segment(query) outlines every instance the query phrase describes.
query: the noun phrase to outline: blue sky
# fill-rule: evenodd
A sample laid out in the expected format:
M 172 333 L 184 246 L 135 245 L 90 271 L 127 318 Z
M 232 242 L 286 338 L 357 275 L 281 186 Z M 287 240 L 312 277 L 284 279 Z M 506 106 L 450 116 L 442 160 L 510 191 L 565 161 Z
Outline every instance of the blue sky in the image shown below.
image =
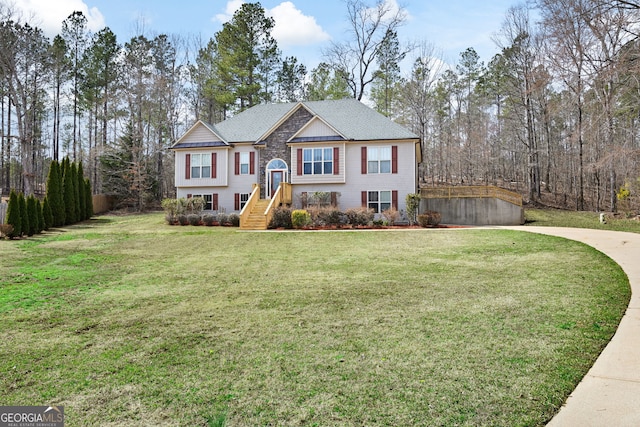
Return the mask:
M 50 37 L 59 33 L 62 21 L 75 10 L 81 10 L 89 19 L 90 28 L 96 31 L 108 25 L 115 33 L 122 44 L 139 32 L 141 26 L 149 37 L 161 33 L 200 36 L 206 43 L 222 26 L 244 0 L 184 0 L 180 2 L 159 0 L 10 0 L 27 16 L 35 16 L 35 22 Z M 486 2 L 475 0 L 399 0 L 409 14 L 407 21 L 398 31 L 400 39 L 406 41 L 426 41 L 432 44 L 447 63 L 455 63 L 460 53 L 470 46 L 477 50 L 485 64 L 498 50 L 490 38 L 499 30 L 507 10 L 511 6 L 517 4 L 518 0 L 493 0 Z M 331 42 L 343 39 L 347 28 L 345 0 L 264 0 L 260 3 L 277 22 L 274 34 L 284 55 L 298 57 L 300 62 L 312 68 L 321 60 L 322 52 Z M 396 4 L 396 0 L 386 0 Z

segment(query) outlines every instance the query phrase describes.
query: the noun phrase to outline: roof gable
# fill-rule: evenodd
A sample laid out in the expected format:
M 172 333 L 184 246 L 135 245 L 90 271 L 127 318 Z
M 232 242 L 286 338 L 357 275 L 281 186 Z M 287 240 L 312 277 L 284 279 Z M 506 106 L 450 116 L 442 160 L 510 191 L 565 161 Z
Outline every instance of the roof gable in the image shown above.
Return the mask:
M 316 116 L 306 124 L 290 138 L 290 142 L 314 141 L 319 140 L 345 140 L 344 136 L 342 135 L 318 116 Z
M 219 131 L 214 127 L 216 126 L 209 125 L 200 120 L 198 120 L 186 133 L 179 138 L 171 148 L 173 149 L 184 148 L 198 148 L 228 146 L 229 144 L 221 137 Z

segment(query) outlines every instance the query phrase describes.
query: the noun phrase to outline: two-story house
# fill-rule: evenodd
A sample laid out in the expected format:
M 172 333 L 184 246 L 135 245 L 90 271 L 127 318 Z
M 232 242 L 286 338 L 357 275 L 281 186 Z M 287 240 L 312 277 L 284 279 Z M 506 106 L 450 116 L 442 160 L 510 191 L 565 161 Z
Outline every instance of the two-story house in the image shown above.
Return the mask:
M 353 207 L 366 206 L 378 213 L 393 207 L 400 211 L 405 210 L 405 194 L 417 192 L 417 165 L 421 158 L 419 139 L 415 134 L 354 99 L 257 105 L 215 125 L 210 125 L 199 121 L 171 146 L 175 154 L 175 182 L 178 198 L 201 196 L 206 202 L 205 210 L 233 212 L 241 212 L 241 228 L 266 228 L 270 210 L 282 203 L 290 204 L 297 208 L 303 207 L 309 194 L 330 194 L 332 204 L 343 210 Z M 249 210 L 264 216 L 257 226 L 248 226 Z

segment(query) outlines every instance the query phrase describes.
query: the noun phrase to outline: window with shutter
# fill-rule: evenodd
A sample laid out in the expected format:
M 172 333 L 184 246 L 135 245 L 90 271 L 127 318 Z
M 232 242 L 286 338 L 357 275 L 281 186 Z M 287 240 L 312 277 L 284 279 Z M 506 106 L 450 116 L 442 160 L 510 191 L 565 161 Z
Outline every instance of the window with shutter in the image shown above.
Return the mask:
M 302 149 L 299 149 L 298 153 L 302 153 L 302 165 L 298 159 L 298 168 L 301 172 L 302 175 L 330 175 L 335 174 L 336 160 L 335 158 L 336 148 L 306 148 Z
M 397 164 L 396 167 L 396 172 L 393 172 L 393 155 L 394 149 L 390 146 L 374 146 L 370 147 L 366 147 L 366 170 L 368 174 L 380 174 L 397 173 Z M 395 152 L 397 156 L 397 147 L 393 146 L 396 148 Z M 363 167 L 365 167 L 364 162 L 363 163 Z
M 380 213 L 391 208 L 394 204 L 393 199 L 395 196 L 395 204 L 397 207 L 397 191 L 367 191 L 362 193 L 363 206 L 365 206 L 371 209 L 376 213 Z

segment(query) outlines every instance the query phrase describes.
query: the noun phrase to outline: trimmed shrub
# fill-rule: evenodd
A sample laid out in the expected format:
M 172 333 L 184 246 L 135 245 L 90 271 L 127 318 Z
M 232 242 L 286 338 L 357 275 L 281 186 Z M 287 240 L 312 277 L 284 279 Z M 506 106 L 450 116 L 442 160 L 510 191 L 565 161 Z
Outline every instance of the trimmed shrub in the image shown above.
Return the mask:
M 189 221 L 187 215 L 183 214 L 181 214 L 177 216 L 177 221 L 178 219 L 179 224 L 184 226 L 189 224 Z
M 200 215 L 196 214 L 191 214 L 187 215 L 188 224 L 195 226 L 200 225 L 200 221 L 201 221 Z
M 62 188 L 62 175 L 60 165 L 57 160 L 53 160 L 50 165 L 49 174 L 47 179 L 46 190 L 47 197 L 52 215 L 52 219 L 50 227 L 58 227 L 64 225 L 65 221 L 65 212 Z
M 397 222 L 400 220 L 400 214 L 395 208 L 391 208 L 382 212 L 381 214 L 384 218 L 386 221 L 388 225 L 393 226 Z
M 352 208 L 348 209 L 345 213 L 348 219 L 348 223 L 353 226 L 365 226 L 369 225 L 373 221 L 375 214 L 372 209 L 364 208 Z
M 90 219 L 93 215 L 94 214 L 93 209 L 93 198 L 91 184 L 89 177 L 84 180 L 85 184 L 85 204 L 86 202 L 85 210 L 86 208 L 85 215 L 85 219 Z
M 209 226 L 213 226 L 216 220 L 216 216 L 212 214 L 206 214 L 202 217 L 202 221 L 204 225 Z
M 77 197 L 76 199 L 77 192 L 76 188 L 77 180 L 77 175 L 72 172 L 71 165 L 69 159 L 65 158 L 63 161 L 63 178 L 62 182 L 63 194 L 63 205 L 65 212 L 65 221 L 64 225 L 72 224 L 77 221 L 76 213 L 77 211 Z
M 38 225 L 36 231 L 39 235 L 43 231 L 45 227 L 45 223 L 43 211 L 43 206 L 39 199 L 36 199 L 36 211 L 38 219 Z
M 294 210 L 291 215 L 292 226 L 296 229 L 300 229 L 305 227 L 311 224 L 311 217 L 309 213 L 305 210 Z
M 0 238 L 4 238 L 6 237 L 11 238 L 13 234 L 13 226 L 9 224 L 0 224 Z
M 29 233 L 30 227 L 29 218 L 26 200 L 23 194 L 19 192 L 18 197 L 18 201 L 20 209 L 20 213 L 22 224 L 22 235 Z
M 289 229 L 293 228 L 291 216 L 292 214 L 290 208 L 283 207 L 279 207 L 274 210 L 272 218 L 268 226 L 268 228 L 272 229 L 281 228 Z
M 49 230 L 53 225 L 53 216 L 50 204 L 49 203 L 48 197 L 44 197 L 43 208 L 44 230 Z
M 232 227 L 239 227 L 240 225 L 240 218 L 239 214 L 235 213 L 232 213 L 228 215 L 228 221 Z
M 228 224 L 229 220 L 229 215 L 223 212 L 219 212 L 217 215 L 217 218 L 220 225 L 224 225 Z
M 440 224 L 441 216 L 440 212 L 432 211 L 428 211 L 418 216 L 418 223 L 423 227 L 434 227 Z
M 77 183 L 76 183 L 78 199 L 77 200 L 77 205 L 78 209 L 77 214 L 77 220 L 82 221 L 87 219 L 86 214 L 87 195 L 85 189 L 85 181 L 83 168 L 82 161 L 78 162 L 76 171 Z
M 312 222 L 314 226 L 322 227 L 325 226 L 334 226 L 339 227 L 345 225 L 347 222 L 347 218 L 345 214 L 338 209 L 334 207 L 313 207 L 308 210 L 311 216 Z
M 6 234 L 10 238 L 14 238 L 19 237 L 22 233 L 22 218 L 18 194 L 12 189 L 10 193 L 9 203 L 7 209 L 7 218 L 6 222 L 12 227 L 11 231 Z
M 36 200 L 33 195 L 29 195 L 26 199 L 27 214 L 29 219 L 29 227 L 26 231 L 27 236 L 32 236 L 37 233 L 38 223 L 38 216 L 37 211 Z

